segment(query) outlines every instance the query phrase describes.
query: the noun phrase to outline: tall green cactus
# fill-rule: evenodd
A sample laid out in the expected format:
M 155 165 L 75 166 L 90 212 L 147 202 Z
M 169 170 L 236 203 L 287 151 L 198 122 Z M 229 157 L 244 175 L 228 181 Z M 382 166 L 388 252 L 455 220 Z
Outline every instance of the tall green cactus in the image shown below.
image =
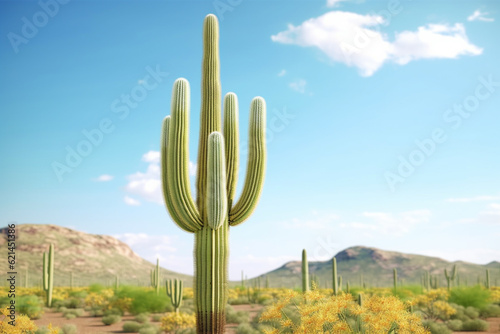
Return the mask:
M 43 254 L 43 289 L 46 293 L 46 303 L 47 307 L 51 307 L 52 301 L 53 288 L 54 278 L 54 246 L 51 242 L 48 254 L 45 251 Z
M 157 295 L 159 295 L 160 285 L 160 274 L 159 259 L 157 259 L 157 263 L 155 268 L 151 270 L 151 285 L 155 290 Z
M 457 269 L 456 265 L 454 265 L 451 274 L 448 274 L 448 272 L 446 268 L 444 270 L 445 277 L 447 281 L 447 289 L 449 290 L 451 289 L 451 285 L 453 281 L 454 281 L 457 274 Z
M 301 273 L 302 271 L 302 291 L 305 292 L 309 291 L 309 273 L 308 266 L 307 253 L 305 249 L 303 249 L 302 254 L 302 268 Z
M 181 229 L 195 234 L 195 279 L 194 286 L 198 333 L 224 333 L 225 309 L 227 301 L 227 289 L 229 238 L 229 227 L 239 225 L 250 216 L 257 204 L 263 185 L 266 158 L 265 139 L 265 120 L 266 110 L 264 98 L 257 97 L 252 100 L 250 110 L 249 153 L 246 179 L 240 199 L 235 201 L 239 157 L 238 148 L 239 142 L 237 96 L 233 93 L 228 93 L 224 99 L 224 122 L 221 130 L 221 93 L 219 67 L 218 22 L 216 17 L 210 13 L 204 20 L 203 38 L 202 87 L 200 127 L 197 168 L 196 193 L 196 201 L 192 199 L 189 181 L 188 127 L 189 119 L 190 90 L 188 81 L 182 78 L 175 80 L 172 94 L 171 115 L 165 118 L 162 129 L 161 150 L 163 191 L 166 206 L 173 220 Z
M 395 267 L 393 270 L 393 281 L 394 289 L 396 292 L 397 288 L 397 270 Z
M 337 266 L 336 258 L 334 256 L 332 260 L 333 282 L 333 293 L 336 297 L 338 295 L 339 289 L 338 281 Z
M 171 301 L 176 313 L 178 313 L 180 307 L 182 303 L 183 291 L 183 281 L 177 280 L 179 279 L 171 280 L 171 279 L 166 281 L 166 293 L 168 297 L 170 297 Z
M 490 278 L 490 270 L 488 269 L 486 269 L 486 276 L 485 287 L 489 290 L 491 289 Z

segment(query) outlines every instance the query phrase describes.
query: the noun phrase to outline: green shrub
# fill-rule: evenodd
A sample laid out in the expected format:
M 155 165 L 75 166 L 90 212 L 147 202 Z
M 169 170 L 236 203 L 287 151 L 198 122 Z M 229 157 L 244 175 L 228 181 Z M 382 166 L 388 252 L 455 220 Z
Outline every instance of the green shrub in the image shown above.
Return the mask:
M 479 319 L 472 319 L 474 320 L 469 320 L 464 322 L 462 326 L 462 330 L 465 331 L 487 331 L 489 327 L 489 325 L 486 321 Z
M 153 314 L 152 317 L 152 321 L 157 322 L 159 322 L 163 316 L 162 314 Z
M 139 330 L 139 334 L 160 334 L 162 331 L 159 326 L 150 323 L 146 323 L 141 326 Z
M 109 315 L 107 315 L 102 317 L 102 322 L 106 325 L 111 325 L 117 323 L 121 321 L 121 316 L 113 314 Z
M 463 322 L 461 320 L 455 319 L 454 320 L 450 320 L 446 322 L 446 325 L 453 331 L 461 331 L 462 329 Z
M 498 305 L 491 304 L 480 310 L 480 317 L 486 318 L 493 317 L 500 317 L 500 306 Z
M 150 318 L 148 313 L 142 313 L 135 316 L 135 321 L 139 322 L 140 323 L 144 323 L 149 322 L 149 318 Z
M 39 327 L 35 333 L 36 334 L 50 334 L 50 330 L 45 326 L 41 326 L 43 327 Z
M 450 296 L 448 302 L 453 303 L 466 307 L 470 306 L 479 309 L 481 309 L 489 305 L 490 294 L 489 290 L 484 289 L 479 286 L 473 287 L 467 287 L 455 288 L 450 291 Z
M 240 323 L 236 329 L 236 334 L 259 334 L 260 332 L 252 327 L 249 323 Z
M 179 329 L 174 333 L 177 334 L 197 334 L 196 329 L 194 328 L 187 328 L 185 329 Z
M 453 332 L 443 323 L 437 323 L 433 321 L 424 321 L 423 323 L 426 328 L 428 328 L 431 333 L 432 334 L 450 334 Z
M 61 331 L 62 329 L 62 334 L 76 334 L 77 332 L 77 326 L 73 324 L 66 324 L 62 326 Z
M 249 313 L 248 312 L 240 311 L 235 311 L 234 308 L 229 305 L 227 306 L 226 307 L 226 323 L 236 324 L 247 323 L 250 321 Z
M 76 317 L 80 317 L 83 316 L 85 312 L 84 309 L 81 308 L 73 309 L 68 308 L 63 311 L 63 316 L 67 318 L 67 319 L 71 319 Z M 69 318 L 68 318 L 68 315 L 72 315 L 75 317 Z
M 39 319 L 43 313 L 43 301 L 39 297 L 31 295 L 20 296 L 20 297 L 16 298 L 17 311 L 21 314 L 25 314 L 31 319 Z
M 147 291 L 143 288 L 137 287 L 125 286 L 115 293 L 118 298 L 123 298 L 127 297 L 132 299 L 132 301 L 129 312 L 135 315 L 148 312 L 151 313 L 158 313 L 165 312 L 167 308 L 167 305 L 170 305 L 168 298 L 166 298 L 164 294 L 157 296 L 155 291 Z
M 118 315 L 123 316 L 124 314 L 124 312 L 120 309 L 116 308 L 112 308 L 107 310 L 106 309 L 103 313 L 103 316 L 110 315 Z
M 105 287 L 103 285 L 95 283 L 96 284 L 91 284 L 88 289 L 89 292 L 93 292 L 98 293 L 105 289 Z
M 467 307 L 466 307 L 464 312 L 466 316 L 467 316 L 472 319 L 475 319 L 479 317 L 479 312 L 476 308 L 469 306 Z
M 77 317 L 74 313 L 66 313 L 64 316 L 65 318 L 69 320 L 73 319 Z
M 133 321 L 128 321 L 124 323 L 122 328 L 123 332 L 130 333 L 136 333 L 140 330 L 141 326 L 141 324 L 137 322 Z

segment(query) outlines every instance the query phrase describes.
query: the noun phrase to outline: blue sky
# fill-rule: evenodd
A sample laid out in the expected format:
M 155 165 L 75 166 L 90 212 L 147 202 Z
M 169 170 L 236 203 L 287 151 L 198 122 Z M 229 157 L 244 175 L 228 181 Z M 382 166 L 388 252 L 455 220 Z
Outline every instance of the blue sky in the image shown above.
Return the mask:
M 161 121 L 169 112 L 172 84 L 177 77 L 189 79 L 191 90 L 190 160 L 195 171 L 198 141 L 203 18 L 211 12 L 219 16 L 222 93 L 236 92 L 240 106 L 240 149 L 245 153 L 250 101 L 256 95 L 267 99 L 268 161 L 264 189 L 258 207 L 249 220 L 231 230 L 230 278 L 238 280 L 242 269 L 250 278 L 300 258 L 302 248 L 308 249 L 311 260 L 325 260 L 347 247 L 358 245 L 481 263 L 500 260 L 500 134 L 497 127 L 500 121 L 500 47 L 498 40 L 500 5 L 495 1 L 247 1 L 68 1 L 0 1 L 1 103 L 2 116 L 0 182 L 0 220 L 3 225 L 10 223 L 55 224 L 90 233 L 113 235 L 128 243 L 136 253 L 153 262 L 158 256 L 163 267 L 180 272 L 193 273 L 193 235 L 181 231 L 171 220 L 162 202 L 158 164 Z M 247 159 L 242 155 L 239 185 L 241 191 Z

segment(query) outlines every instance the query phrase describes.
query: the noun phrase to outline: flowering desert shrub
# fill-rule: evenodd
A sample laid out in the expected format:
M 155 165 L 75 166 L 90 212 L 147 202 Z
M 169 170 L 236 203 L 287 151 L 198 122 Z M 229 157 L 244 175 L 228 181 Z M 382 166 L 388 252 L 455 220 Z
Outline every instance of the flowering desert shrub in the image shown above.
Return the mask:
M 326 295 L 314 290 L 301 294 L 288 289 L 287 294 L 265 310 L 260 317 L 260 322 L 268 326 L 263 331 L 268 334 L 281 333 L 339 333 L 394 333 L 403 334 L 408 333 L 421 334 L 430 333 L 423 327 L 421 318 L 417 315 L 408 311 L 409 305 L 404 303 L 394 296 L 382 296 L 374 295 L 365 298 L 361 305 L 349 294 L 342 293 L 337 296 Z

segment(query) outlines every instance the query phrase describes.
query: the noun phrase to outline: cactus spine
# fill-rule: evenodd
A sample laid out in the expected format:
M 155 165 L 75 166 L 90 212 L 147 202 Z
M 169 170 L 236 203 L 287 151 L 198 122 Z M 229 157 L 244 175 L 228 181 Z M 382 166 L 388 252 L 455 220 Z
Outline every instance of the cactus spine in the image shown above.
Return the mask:
M 307 257 L 307 253 L 305 249 L 303 249 L 302 254 L 302 291 L 305 292 L 309 291 L 309 274 Z
M 265 143 L 265 100 L 258 96 L 252 100 L 250 110 L 249 153 L 246 179 L 240 199 L 236 203 L 235 198 L 239 159 L 238 154 L 238 113 L 237 98 L 234 93 L 228 93 L 224 99 L 224 124 L 221 130 L 221 93 L 219 69 L 218 22 L 216 17 L 211 14 L 205 18 L 203 33 L 202 89 L 199 145 L 196 184 L 196 201 L 192 199 L 189 181 L 188 127 L 189 119 L 190 89 L 187 80 L 181 78 L 175 81 L 172 94 L 171 115 L 166 117 L 163 123 L 161 145 L 162 175 L 163 192 L 166 206 L 173 220 L 181 229 L 195 234 L 195 273 L 194 277 L 195 305 L 198 333 L 224 333 L 225 309 L 227 301 L 227 281 L 229 242 L 229 227 L 239 225 L 250 216 L 257 204 L 263 185 L 266 156 Z
M 393 270 L 393 281 L 394 289 L 396 292 L 397 288 L 397 270 L 395 267 Z
M 337 266 L 336 258 L 334 257 L 333 256 L 332 262 L 333 280 L 333 293 L 336 297 L 338 295 L 339 287 L 338 283 Z
M 54 246 L 51 242 L 48 254 L 45 251 L 43 254 L 43 289 L 46 293 L 46 303 L 47 307 L 51 307 L 52 301 L 54 273 Z
M 457 272 L 457 268 L 454 264 L 451 275 L 450 273 L 449 275 L 447 269 L 444 269 L 445 277 L 447 281 L 447 289 L 450 290 L 451 286 L 451 284 L 455 279 Z
M 183 281 L 181 281 L 177 279 L 173 280 L 167 280 L 166 283 L 166 294 L 170 297 L 171 301 L 176 313 L 178 313 L 180 307 L 182 303 L 183 289 Z

